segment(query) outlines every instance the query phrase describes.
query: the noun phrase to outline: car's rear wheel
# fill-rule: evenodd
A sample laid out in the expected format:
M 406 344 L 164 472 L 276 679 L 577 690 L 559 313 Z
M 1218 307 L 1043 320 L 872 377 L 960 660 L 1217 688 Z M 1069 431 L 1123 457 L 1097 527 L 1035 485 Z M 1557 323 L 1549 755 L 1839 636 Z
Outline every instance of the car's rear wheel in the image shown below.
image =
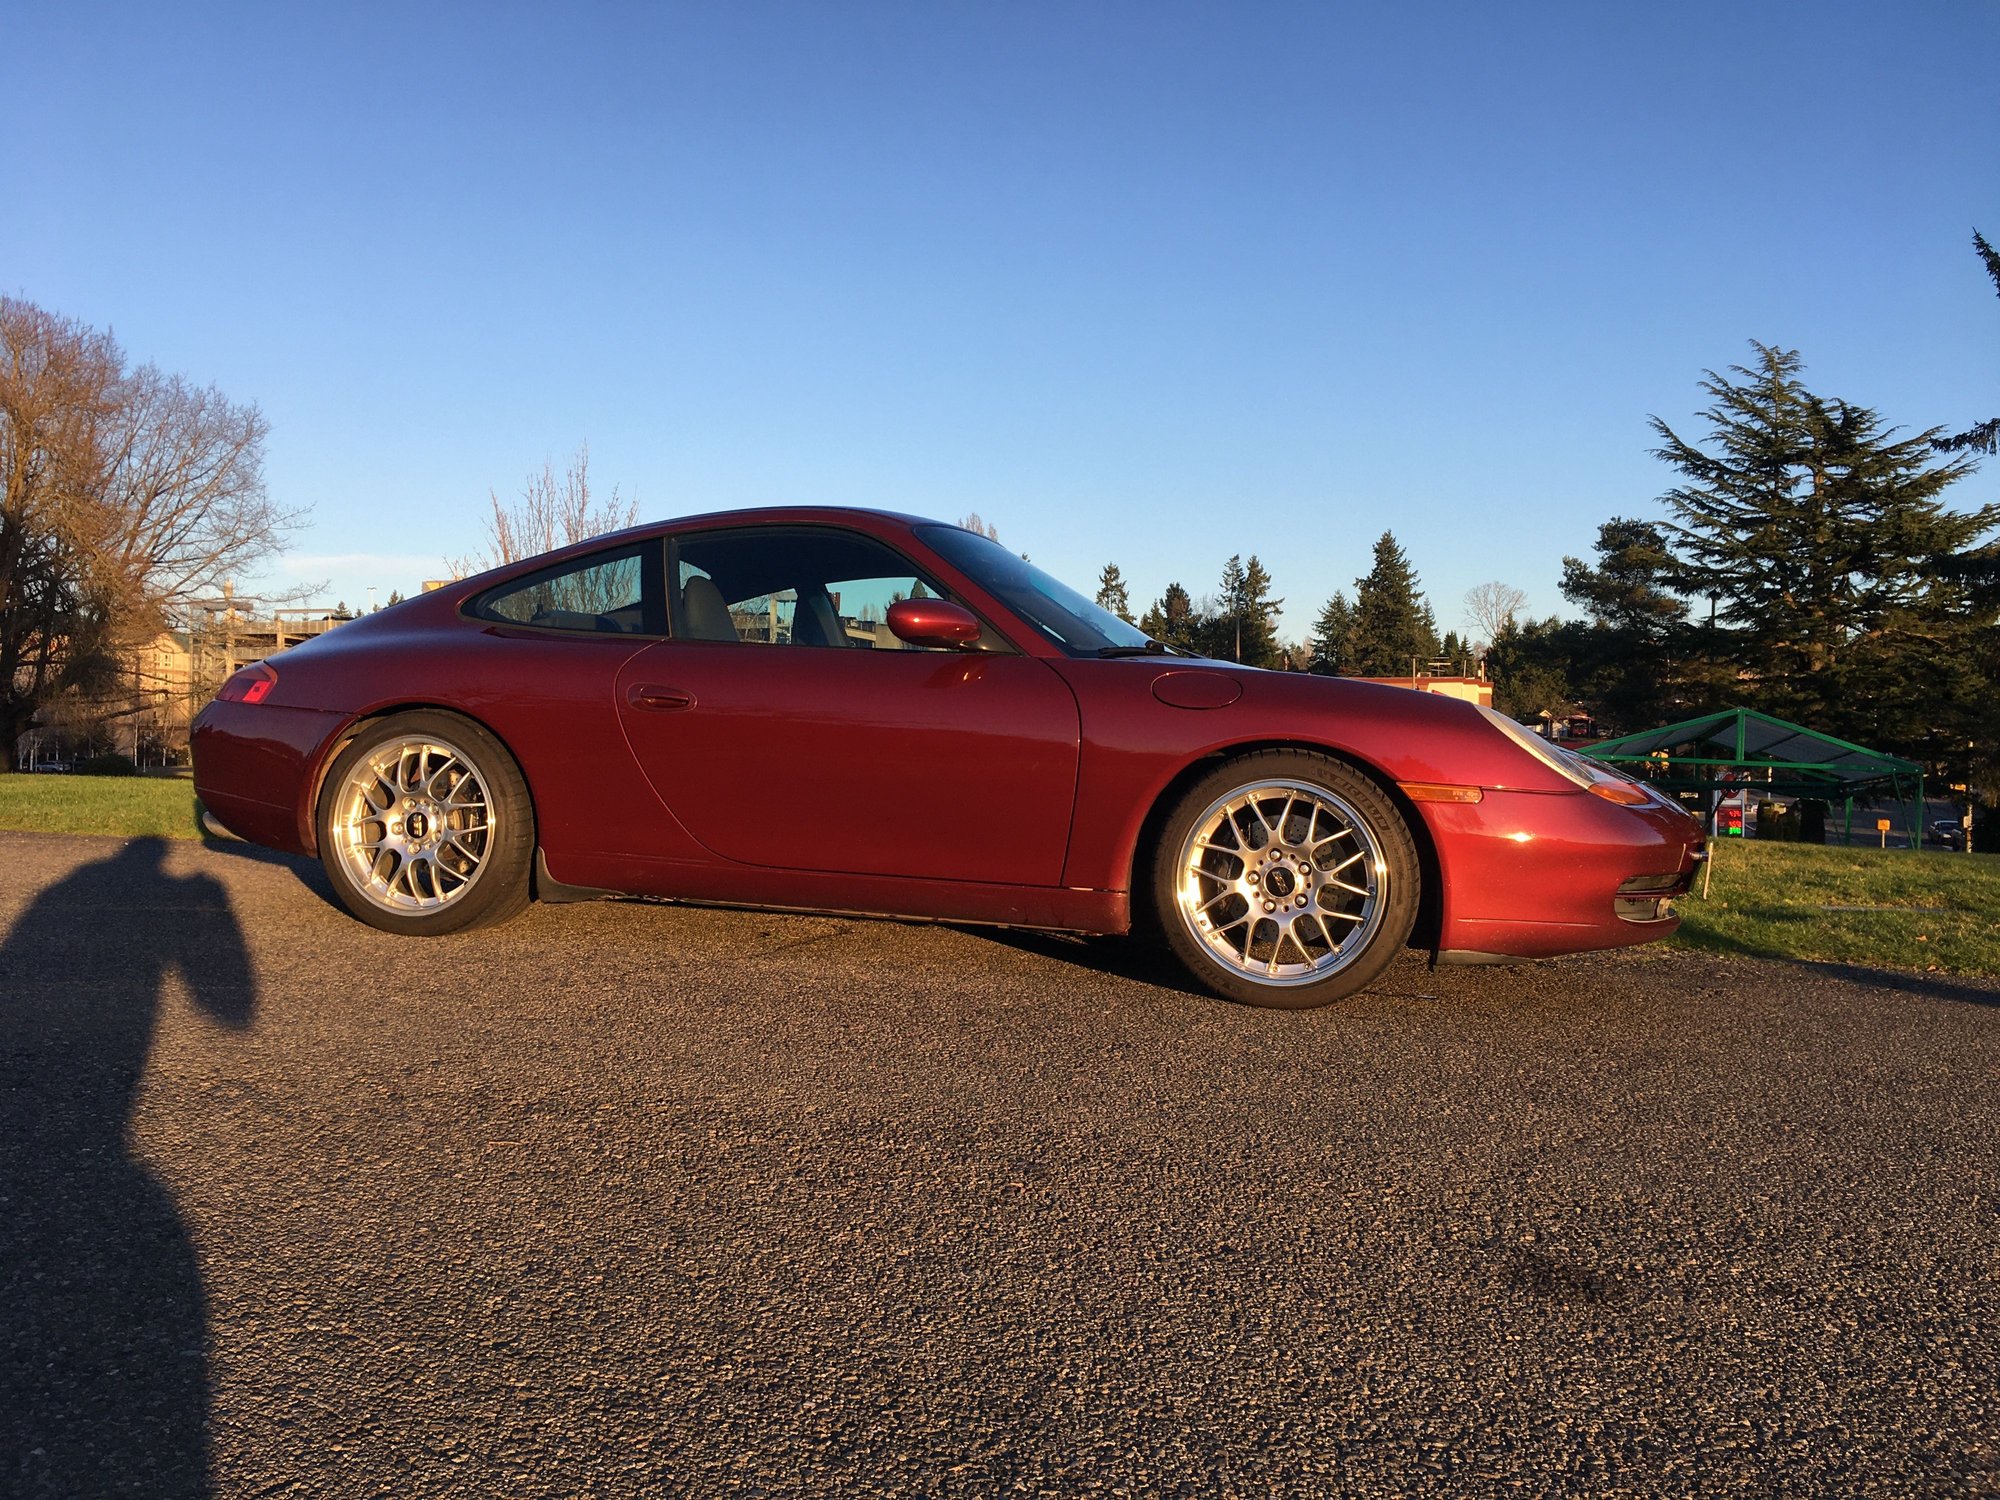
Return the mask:
M 1307 1008 L 1346 998 L 1370 984 L 1405 944 L 1415 922 L 1420 878 L 1416 847 L 1407 826 L 1384 791 L 1361 772 L 1328 756 L 1302 751 L 1266 751 L 1226 762 L 1191 786 L 1165 822 L 1151 876 L 1156 921 L 1172 952 L 1199 984 L 1226 998 L 1263 1007 Z
M 337 757 L 324 782 L 317 811 L 321 859 L 341 902 L 365 923 L 403 935 L 439 935 L 504 921 L 527 906 L 534 833 L 532 806 L 522 774 L 505 747 L 484 728 L 456 714 L 427 710 L 396 714 L 367 724 Z

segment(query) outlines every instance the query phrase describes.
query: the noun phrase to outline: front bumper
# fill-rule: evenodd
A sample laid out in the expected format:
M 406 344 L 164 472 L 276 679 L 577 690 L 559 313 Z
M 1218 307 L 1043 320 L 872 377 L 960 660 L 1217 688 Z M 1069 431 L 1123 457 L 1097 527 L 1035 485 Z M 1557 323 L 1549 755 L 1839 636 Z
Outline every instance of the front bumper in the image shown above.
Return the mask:
M 1656 798 L 1638 807 L 1615 804 L 1588 793 L 1487 792 L 1479 803 L 1426 803 L 1422 808 L 1433 838 L 1443 879 L 1438 946 L 1440 961 L 1491 962 L 1635 945 L 1669 935 L 1680 924 L 1669 908 L 1672 897 L 1685 893 L 1705 853 L 1701 824 L 1677 806 Z

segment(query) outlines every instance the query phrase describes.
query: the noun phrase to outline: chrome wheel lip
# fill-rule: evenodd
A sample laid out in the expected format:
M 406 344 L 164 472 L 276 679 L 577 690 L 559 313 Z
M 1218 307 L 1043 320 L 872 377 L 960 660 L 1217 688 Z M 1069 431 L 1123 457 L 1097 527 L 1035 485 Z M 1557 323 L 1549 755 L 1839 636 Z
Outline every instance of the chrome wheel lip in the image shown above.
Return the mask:
M 1179 920 L 1204 957 L 1235 978 L 1268 988 L 1292 988 L 1319 983 L 1347 969 L 1366 952 L 1385 921 L 1392 875 L 1380 841 L 1367 818 L 1348 799 L 1323 786 L 1287 777 L 1246 782 L 1217 797 L 1196 817 L 1176 854 L 1174 904 Z M 1248 808 L 1269 836 L 1273 831 L 1258 806 L 1286 799 L 1275 835 L 1268 844 L 1251 847 L 1234 818 Z M 1303 839 L 1290 840 L 1296 809 L 1313 810 Z M 1250 956 L 1266 926 L 1277 930 L 1265 959 Z M 1241 861 L 1228 879 L 1203 863 L 1216 857 Z M 1232 895 L 1247 908 L 1242 919 L 1221 921 L 1235 911 L 1224 895 Z M 1240 949 L 1226 937 L 1245 922 L 1250 925 Z M 1335 907 L 1328 907 L 1322 894 L 1330 885 L 1341 892 Z M 1239 852 L 1218 841 L 1226 830 L 1244 846 Z M 1335 845 L 1329 868 L 1317 854 Z M 1296 926 L 1306 937 L 1291 936 Z
M 376 742 L 348 768 L 329 805 L 328 836 L 336 854 L 335 867 L 353 890 L 373 906 L 398 916 L 421 916 L 445 910 L 464 900 L 487 870 L 500 819 L 487 783 L 471 756 L 445 736 L 409 732 Z

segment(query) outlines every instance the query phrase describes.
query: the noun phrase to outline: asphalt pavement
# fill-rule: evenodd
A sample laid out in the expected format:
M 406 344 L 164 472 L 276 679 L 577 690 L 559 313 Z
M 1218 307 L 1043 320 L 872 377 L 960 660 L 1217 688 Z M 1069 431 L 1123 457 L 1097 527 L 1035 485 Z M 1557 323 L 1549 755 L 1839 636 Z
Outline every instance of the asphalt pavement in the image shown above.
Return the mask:
M 501 931 L 426 942 L 376 934 L 332 906 L 316 866 L 231 846 L 0 834 L 0 1495 L 19 1496 L 843 1495 L 1990 1494 L 2000 1484 L 2000 988 L 1968 981 L 1645 952 L 1501 970 L 1392 969 L 1375 993 L 1318 1013 L 1257 1012 L 1192 994 L 1129 945 L 939 927 L 619 903 L 537 908 Z

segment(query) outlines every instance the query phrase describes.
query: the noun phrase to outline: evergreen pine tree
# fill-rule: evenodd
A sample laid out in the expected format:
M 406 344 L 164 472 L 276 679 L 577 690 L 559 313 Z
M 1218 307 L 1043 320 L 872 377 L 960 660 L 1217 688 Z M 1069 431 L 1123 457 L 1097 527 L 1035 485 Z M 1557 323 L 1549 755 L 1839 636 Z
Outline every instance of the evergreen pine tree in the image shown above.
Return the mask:
M 1352 662 L 1341 670 L 1359 676 L 1408 676 L 1414 661 L 1419 671 L 1438 653 L 1434 617 L 1420 590 L 1417 574 L 1391 532 L 1385 531 L 1374 547 L 1374 566 L 1366 576 L 1356 580 Z
M 1283 601 L 1269 597 L 1273 580 L 1254 553 L 1246 563 L 1239 553 L 1227 561 L 1215 606 L 1206 623 L 1206 653 L 1212 657 L 1265 668 L 1276 666 L 1282 653 L 1277 637 L 1276 618 Z
M 1116 563 L 1107 563 L 1101 572 L 1095 602 L 1100 606 L 1129 623 L 1133 621 L 1129 600 L 1128 587 Z
M 1179 582 L 1172 582 L 1139 621 L 1139 627 L 1145 634 L 1168 645 L 1199 654 L 1204 650 L 1204 622 L 1195 610 L 1189 592 Z
M 1242 660 L 1250 665 L 1273 669 L 1280 664 L 1284 651 L 1278 636 L 1278 616 L 1284 601 L 1272 596 L 1273 579 L 1256 555 L 1252 553 L 1245 566 L 1241 605 L 1244 624 Z
M 1354 624 L 1353 611 L 1344 593 L 1337 590 L 1321 611 L 1314 625 L 1310 641 L 1310 671 L 1324 675 L 1337 675 L 1343 671 L 1351 653 Z
M 1219 660 L 1238 661 L 1242 660 L 1241 621 L 1240 609 L 1244 586 L 1244 572 L 1240 554 L 1234 554 L 1225 564 L 1220 588 L 1207 617 L 1205 654 Z
M 1585 610 L 1592 628 L 1571 655 L 1577 693 L 1604 727 L 1616 733 L 1637 731 L 1719 705 L 1720 683 L 1705 691 L 1696 686 L 1703 673 L 1682 658 L 1700 641 L 1684 628 L 1689 606 L 1672 588 L 1678 566 L 1659 525 L 1616 517 L 1599 528 L 1594 567 L 1574 557 L 1564 557 L 1561 589 L 1567 600 Z
M 1706 377 L 1708 435 L 1702 448 L 1685 441 L 1655 417 L 1659 456 L 1679 471 L 1684 481 L 1662 498 L 1673 519 L 1663 530 L 1678 554 L 1674 586 L 1686 595 L 1714 595 L 1728 646 L 1755 681 L 1757 707 L 1861 742 L 1921 752 L 1928 733 L 1955 734 L 1946 705 L 1969 699 L 1978 689 L 1961 679 L 1979 613 L 1967 555 L 1990 556 L 1996 548 L 1986 535 L 2000 522 L 2000 504 L 1962 513 L 1945 510 L 1940 494 L 1970 469 L 1970 460 L 1933 461 L 1936 429 L 1899 441 L 1872 410 L 1812 395 L 1798 378 L 1803 364 L 1797 352 L 1756 345 L 1757 364 Z
M 1507 621 L 1488 647 L 1485 666 L 1494 687 L 1494 706 L 1502 713 L 1531 726 L 1542 720 L 1567 718 L 1582 701 L 1576 685 L 1578 651 L 1590 629 L 1582 624 L 1552 617 L 1541 621 Z
M 1943 451 L 1969 450 L 1990 455 L 2000 452 L 2000 417 L 1994 417 L 1958 434 L 1934 439 L 1934 446 Z M 2000 293 L 2000 254 L 1976 229 L 1973 236 L 1974 248 L 1995 288 Z

